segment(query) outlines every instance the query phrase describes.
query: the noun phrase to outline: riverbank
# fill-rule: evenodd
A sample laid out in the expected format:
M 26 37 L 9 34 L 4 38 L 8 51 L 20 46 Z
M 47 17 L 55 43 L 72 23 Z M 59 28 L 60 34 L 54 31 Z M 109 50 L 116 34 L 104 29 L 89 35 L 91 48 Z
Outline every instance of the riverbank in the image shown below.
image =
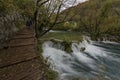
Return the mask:
M 68 42 L 77 41 L 81 42 L 82 40 L 82 35 L 78 32 L 67 32 L 69 31 L 64 32 L 60 31 L 62 32 L 58 31 L 60 32 L 50 32 L 42 37 L 42 38 L 39 39 L 44 40 L 56 39 L 66 41 Z
M 73 32 L 65 31 L 67 32 L 63 31 L 54 31 L 50 32 L 42 37 L 42 38 L 39 39 L 40 42 L 44 43 L 45 41 L 49 41 L 53 42 L 55 48 L 57 43 L 58 44 L 62 47 L 65 47 L 62 49 L 69 53 L 72 52 L 71 47 L 72 42 L 73 43 L 77 43 L 82 42 L 83 38 L 81 34 L 78 32 Z

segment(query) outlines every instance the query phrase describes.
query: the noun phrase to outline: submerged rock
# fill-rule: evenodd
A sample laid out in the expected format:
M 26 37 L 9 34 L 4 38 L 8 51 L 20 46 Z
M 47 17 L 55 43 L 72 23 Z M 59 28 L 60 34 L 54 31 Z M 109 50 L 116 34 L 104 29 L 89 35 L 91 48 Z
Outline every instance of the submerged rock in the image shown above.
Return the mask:
M 49 40 L 47 41 L 50 41 L 54 44 L 52 46 L 58 49 L 60 49 L 66 51 L 67 53 L 71 53 L 72 52 L 71 45 L 73 42 L 66 41 L 52 38 Z
M 84 52 L 86 48 L 85 47 L 81 47 L 83 48 L 80 48 L 80 52 Z
M 69 41 L 61 40 L 53 38 L 50 39 L 46 41 L 51 41 L 52 43 L 52 47 L 54 47 L 54 48 L 62 50 L 67 52 L 68 53 L 72 53 L 73 52 L 72 47 L 71 49 L 72 43 L 80 44 L 79 43 L 78 41 L 70 41 L 72 42 Z M 80 53 L 81 52 L 84 52 L 86 48 L 84 47 L 83 47 L 79 48 Z M 89 42 L 91 41 L 87 40 L 88 43 L 91 43 Z M 77 47 L 77 46 L 76 45 L 76 47 Z
M 62 44 L 64 47 L 64 51 L 68 52 L 66 53 L 71 53 L 72 51 L 71 46 L 72 42 L 63 41 Z

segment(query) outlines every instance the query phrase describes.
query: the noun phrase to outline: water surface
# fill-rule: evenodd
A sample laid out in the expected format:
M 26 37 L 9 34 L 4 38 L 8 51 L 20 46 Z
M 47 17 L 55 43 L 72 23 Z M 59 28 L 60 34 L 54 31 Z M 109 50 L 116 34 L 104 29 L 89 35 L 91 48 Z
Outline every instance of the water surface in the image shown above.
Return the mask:
M 71 53 L 67 53 L 67 52 L 62 50 L 63 46 L 60 45 L 56 46 L 52 46 L 55 44 L 49 41 L 44 43 L 43 46 L 43 55 L 45 58 L 49 57 L 49 61 L 51 64 L 51 68 L 56 71 L 57 71 L 59 75 L 59 79 L 62 80 L 72 80 L 78 78 L 94 78 L 96 76 L 101 76 L 106 80 L 120 80 L 120 48 L 120 44 L 118 43 L 107 41 L 99 42 L 95 42 L 91 41 L 89 44 L 85 39 L 83 42 L 78 44 L 79 43 L 73 43 L 71 46 L 72 51 Z M 80 48 L 85 47 L 86 49 L 83 53 L 82 51 L 81 53 Z

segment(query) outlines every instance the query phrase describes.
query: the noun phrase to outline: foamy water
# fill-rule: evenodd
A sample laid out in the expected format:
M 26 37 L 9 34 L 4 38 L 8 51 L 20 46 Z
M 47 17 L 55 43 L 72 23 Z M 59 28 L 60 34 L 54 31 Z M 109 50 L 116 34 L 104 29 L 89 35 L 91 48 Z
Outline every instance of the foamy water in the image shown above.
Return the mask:
M 72 52 L 70 53 L 65 52 L 67 51 L 63 51 L 62 46 L 57 46 L 60 48 L 54 47 L 52 46 L 55 44 L 49 41 L 44 43 L 43 46 L 43 54 L 44 58 L 45 58 L 49 57 L 49 61 L 51 64 L 51 68 L 56 71 L 58 72 L 59 76 L 59 80 L 71 80 L 75 78 L 79 78 L 84 77 L 82 78 L 89 77 L 99 76 L 100 73 L 104 74 L 104 78 L 109 78 L 113 80 L 120 80 L 120 69 L 119 71 L 120 65 L 120 44 L 109 43 L 103 42 L 95 42 L 91 41 L 91 43 L 88 43 L 85 39 L 83 42 L 78 44 L 79 43 L 73 43 L 71 46 Z M 83 52 L 79 51 L 81 50 L 79 49 L 83 47 L 85 47 L 85 51 Z

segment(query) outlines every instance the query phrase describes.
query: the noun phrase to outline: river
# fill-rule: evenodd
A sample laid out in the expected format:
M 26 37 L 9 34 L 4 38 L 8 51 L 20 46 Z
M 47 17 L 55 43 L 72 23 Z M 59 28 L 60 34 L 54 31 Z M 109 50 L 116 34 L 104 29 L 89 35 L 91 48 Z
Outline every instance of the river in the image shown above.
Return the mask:
M 43 54 L 44 58 L 45 58 L 49 57 L 49 61 L 51 64 L 51 68 L 57 72 L 58 72 L 59 76 L 59 80 L 85 80 L 90 80 L 88 79 L 98 80 L 98 79 L 94 79 L 92 78 L 99 77 L 97 78 L 101 77 L 105 79 L 99 79 L 100 80 L 120 80 L 120 44 L 115 42 L 106 41 L 100 42 L 91 41 L 89 42 L 85 40 L 82 41 L 84 42 L 78 43 L 72 43 L 71 47 L 72 51 L 71 53 L 68 53 L 62 49 L 64 47 L 59 45 L 55 47 L 52 46 L 54 45 L 53 42 L 48 41 L 43 44 Z M 81 46 L 82 47 L 85 47 L 85 51 L 84 52 L 80 51 Z

